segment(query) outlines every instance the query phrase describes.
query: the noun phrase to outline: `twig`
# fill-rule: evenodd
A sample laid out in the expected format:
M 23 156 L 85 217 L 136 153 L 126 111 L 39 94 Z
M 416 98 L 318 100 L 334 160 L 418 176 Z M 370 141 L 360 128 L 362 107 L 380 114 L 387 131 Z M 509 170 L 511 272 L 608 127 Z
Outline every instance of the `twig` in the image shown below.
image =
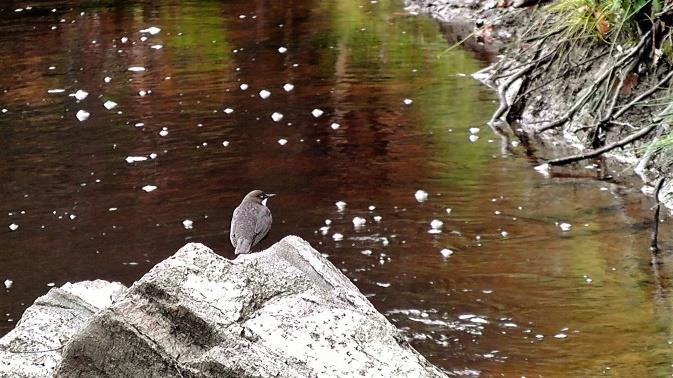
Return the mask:
M 561 158 L 553 159 L 545 162 L 551 166 L 558 166 L 596 157 L 604 153 L 623 146 L 641 138 L 648 134 L 658 126 L 658 124 L 651 124 L 628 136 L 612 144 L 584 153 Z
M 660 203 L 659 194 L 662 187 L 665 181 L 663 176 L 659 181 L 656 186 L 654 195 L 656 204 L 654 215 L 654 226 L 651 238 L 650 249 L 653 253 L 657 254 L 659 252 L 658 241 L 659 221 L 660 221 L 659 217 L 660 213 Z

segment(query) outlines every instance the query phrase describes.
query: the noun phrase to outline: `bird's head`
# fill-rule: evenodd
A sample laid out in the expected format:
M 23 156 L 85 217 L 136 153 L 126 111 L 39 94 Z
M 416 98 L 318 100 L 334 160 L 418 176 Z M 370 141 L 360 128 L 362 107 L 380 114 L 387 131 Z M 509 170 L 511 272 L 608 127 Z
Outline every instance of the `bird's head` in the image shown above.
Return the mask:
M 275 196 L 275 194 L 269 194 L 264 192 L 260 190 L 254 190 L 249 193 L 248 193 L 244 199 L 244 201 L 248 200 L 249 201 L 253 201 L 259 203 L 260 203 L 265 206 L 268 199 L 269 198 Z

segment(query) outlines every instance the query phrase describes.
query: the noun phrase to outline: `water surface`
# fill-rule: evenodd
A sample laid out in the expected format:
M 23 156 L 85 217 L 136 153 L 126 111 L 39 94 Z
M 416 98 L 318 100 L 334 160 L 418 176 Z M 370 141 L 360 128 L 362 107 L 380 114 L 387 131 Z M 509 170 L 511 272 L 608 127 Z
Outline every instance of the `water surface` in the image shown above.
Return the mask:
M 11 3 L 0 10 L 0 148 L 2 188 L 0 203 L 0 281 L 13 280 L 12 288 L 0 290 L 0 335 L 9 331 L 28 305 L 55 284 L 101 278 L 130 284 L 189 240 L 203 242 L 229 259 L 234 255 L 227 236 L 230 214 L 245 193 L 256 187 L 279 195 L 270 201 L 275 224 L 262 248 L 289 234 L 300 235 L 331 259 L 409 339 L 415 348 L 449 373 L 492 375 L 671 375 L 672 343 L 671 254 L 664 252 L 663 265 L 651 265 L 647 247 L 651 201 L 607 181 L 596 180 L 595 168 L 572 173 L 586 178 L 546 178 L 534 172 L 522 146 L 513 146 L 514 155 L 502 156 L 499 139 L 484 125 L 495 108 L 495 95 L 468 76 L 487 64 L 480 54 L 452 49 L 433 20 L 405 14 L 399 1 L 327 0 L 237 1 L 69 2 Z M 433 218 L 444 222 L 441 233 L 428 233 Z M 365 217 L 365 227 L 354 229 L 352 218 Z M 413 197 L 418 189 L 429 193 L 424 203 Z M 89 93 L 82 101 L 70 95 L 81 89 Z M 91 115 L 82 122 L 75 115 L 82 109 Z M 148 157 L 146 161 L 126 162 L 127 157 Z M 162 29 L 159 33 L 139 32 L 152 26 Z M 103 107 L 106 100 L 119 104 L 110 110 Z M 336 201 L 347 202 L 345 210 L 337 211 Z M 274 112 L 284 115 L 278 123 L 271 118 Z M 562 231 L 560 223 L 571 223 L 570 231 Z

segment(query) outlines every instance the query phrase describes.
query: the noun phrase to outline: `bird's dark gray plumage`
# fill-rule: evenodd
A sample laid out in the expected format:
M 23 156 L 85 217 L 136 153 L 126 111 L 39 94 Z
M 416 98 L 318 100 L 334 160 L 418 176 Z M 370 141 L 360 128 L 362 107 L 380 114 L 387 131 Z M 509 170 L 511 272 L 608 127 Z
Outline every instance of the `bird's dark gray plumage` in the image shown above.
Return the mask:
M 249 253 L 252 247 L 264 238 L 268 233 L 271 227 L 272 221 L 271 211 L 266 206 L 267 199 L 276 194 L 267 194 L 260 190 L 254 190 L 246 195 L 238 207 L 234 210 L 231 223 L 230 238 L 231 242 L 235 249 L 236 254 L 242 254 Z

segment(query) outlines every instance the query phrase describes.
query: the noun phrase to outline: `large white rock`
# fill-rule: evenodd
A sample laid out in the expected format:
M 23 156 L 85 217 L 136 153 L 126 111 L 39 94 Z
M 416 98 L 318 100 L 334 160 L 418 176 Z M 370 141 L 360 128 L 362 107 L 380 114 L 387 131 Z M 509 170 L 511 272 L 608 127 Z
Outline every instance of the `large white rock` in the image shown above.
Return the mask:
M 47 332 L 49 340 L 38 345 L 27 339 L 24 348 L 59 348 L 64 342 L 66 347 L 50 352 L 49 367 L 36 367 L 33 376 L 52 376 L 43 374 L 55 368 L 54 375 L 58 377 L 320 377 L 445 377 L 444 373 L 429 363 L 405 342 L 401 334 L 359 291 L 340 271 L 302 239 L 290 235 L 263 252 L 237 256 L 236 260 L 227 260 L 200 244 L 188 244 L 171 257 L 159 264 L 117 298 L 110 307 L 102 300 L 89 310 L 101 309 L 94 315 L 67 321 L 67 330 L 35 329 L 35 333 Z M 6 370 L 15 376 L 25 376 L 27 370 L 12 370 L 13 364 Z
M 59 288 L 53 288 L 45 295 L 39 298 L 27 309 L 14 329 L 0 339 L 0 377 L 8 378 L 13 377 L 51 377 L 56 367 L 61 362 L 61 353 L 64 345 L 72 336 L 76 332 L 81 329 L 94 314 L 104 308 L 110 306 L 113 300 L 126 289 L 123 285 L 100 280 L 79 282 L 74 284 L 68 283 Z

